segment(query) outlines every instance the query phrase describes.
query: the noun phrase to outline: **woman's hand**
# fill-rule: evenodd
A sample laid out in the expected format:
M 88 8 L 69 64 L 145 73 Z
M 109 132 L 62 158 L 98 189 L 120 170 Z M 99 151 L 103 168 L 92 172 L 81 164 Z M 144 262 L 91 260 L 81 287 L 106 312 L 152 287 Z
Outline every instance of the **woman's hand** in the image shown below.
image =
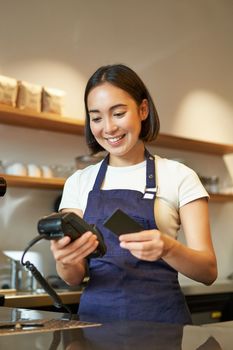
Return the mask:
M 51 250 L 56 261 L 56 265 L 58 274 L 68 285 L 79 285 L 83 280 L 86 274 L 86 262 L 84 258 L 94 251 L 95 251 L 98 245 L 97 237 L 92 232 L 88 231 L 79 238 L 71 242 L 70 237 L 66 236 L 60 240 L 56 240 L 51 241 Z
M 127 249 L 136 257 L 143 260 L 154 261 L 161 258 L 173 268 L 184 275 L 196 281 L 209 285 L 213 283 L 217 276 L 217 264 L 211 238 L 208 216 L 208 207 L 207 200 L 204 198 L 189 203 L 180 208 L 180 217 L 187 243 L 186 246 L 172 237 L 155 229 L 137 233 L 121 235 L 119 238 L 121 247 Z
M 155 261 L 162 257 L 165 253 L 165 241 L 163 236 L 159 230 L 154 229 L 152 230 L 147 230 L 136 233 L 124 234 L 119 237 L 120 242 L 120 246 L 125 249 L 128 249 L 131 253 L 133 255 L 139 259 L 149 261 Z
M 96 236 L 92 232 L 88 231 L 79 238 L 71 242 L 70 236 L 65 236 L 64 238 L 57 240 L 51 240 L 51 250 L 56 261 L 61 263 L 64 265 L 74 265 L 78 263 L 91 253 L 96 249 L 98 245 L 98 241 Z

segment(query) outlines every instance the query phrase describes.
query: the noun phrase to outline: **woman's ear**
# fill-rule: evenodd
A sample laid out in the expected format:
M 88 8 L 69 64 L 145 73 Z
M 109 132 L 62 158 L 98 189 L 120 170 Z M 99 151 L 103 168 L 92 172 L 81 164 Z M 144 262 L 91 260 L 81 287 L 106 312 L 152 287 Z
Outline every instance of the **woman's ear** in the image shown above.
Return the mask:
M 147 99 L 143 99 L 143 101 L 142 101 L 140 106 L 139 109 L 141 120 L 142 121 L 146 120 L 149 114 L 149 110 L 148 101 Z

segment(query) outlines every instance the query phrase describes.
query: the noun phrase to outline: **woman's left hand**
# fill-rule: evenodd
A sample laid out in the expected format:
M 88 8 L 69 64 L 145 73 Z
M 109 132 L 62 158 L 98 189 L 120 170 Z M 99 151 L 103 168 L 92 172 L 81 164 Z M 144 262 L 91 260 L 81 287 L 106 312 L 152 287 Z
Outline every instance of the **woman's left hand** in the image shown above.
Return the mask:
M 165 242 L 163 236 L 159 230 L 154 229 L 152 230 L 147 230 L 136 233 L 124 234 L 119 237 L 120 242 L 120 246 L 125 249 L 128 249 L 131 253 L 133 255 L 139 259 L 149 261 L 156 261 L 164 255 L 165 251 Z

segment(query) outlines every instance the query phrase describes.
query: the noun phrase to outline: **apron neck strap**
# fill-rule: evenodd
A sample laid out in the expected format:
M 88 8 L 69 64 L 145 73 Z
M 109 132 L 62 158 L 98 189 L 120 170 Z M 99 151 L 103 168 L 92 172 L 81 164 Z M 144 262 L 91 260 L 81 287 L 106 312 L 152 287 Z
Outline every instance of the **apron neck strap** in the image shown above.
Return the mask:
M 93 188 L 95 190 L 101 189 L 102 184 L 106 173 L 109 162 L 109 153 L 103 160 L 97 175 Z
M 144 194 L 143 199 L 155 199 L 157 190 L 156 183 L 155 161 L 155 160 L 154 156 L 150 154 L 150 152 L 146 149 L 145 148 L 146 166 L 146 188 Z
M 151 192 L 156 193 L 156 185 L 155 166 L 155 159 L 153 155 L 151 155 L 147 149 L 145 149 L 146 169 L 146 190 L 145 194 Z M 109 153 L 101 163 L 99 171 L 97 175 L 93 189 L 96 190 L 101 188 L 107 169 L 109 162 Z

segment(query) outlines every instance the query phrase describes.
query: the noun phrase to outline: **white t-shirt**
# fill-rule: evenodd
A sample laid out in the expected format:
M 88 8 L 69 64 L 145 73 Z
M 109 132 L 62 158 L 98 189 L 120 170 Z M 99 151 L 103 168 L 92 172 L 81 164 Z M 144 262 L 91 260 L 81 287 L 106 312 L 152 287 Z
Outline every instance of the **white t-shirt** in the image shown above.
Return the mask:
M 166 159 L 155 156 L 156 166 L 156 175 L 157 193 L 155 203 L 155 219 L 158 227 L 162 232 L 172 235 L 175 239 L 180 227 L 179 208 L 196 199 L 209 196 L 202 184 L 196 173 L 188 167 L 176 161 Z M 78 170 L 66 180 L 59 210 L 66 208 L 74 208 L 81 209 L 84 214 L 87 203 L 88 194 L 92 189 L 102 161 L 94 165 L 91 165 L 82 170 Z M 119 189 L 127 189 L 136 190 L 144 193 L 146 185 L 146 160 L 138 164 L 126 167 L 118 167 L 108 166 L 104 181 L 102 185 L 102 190 Z

